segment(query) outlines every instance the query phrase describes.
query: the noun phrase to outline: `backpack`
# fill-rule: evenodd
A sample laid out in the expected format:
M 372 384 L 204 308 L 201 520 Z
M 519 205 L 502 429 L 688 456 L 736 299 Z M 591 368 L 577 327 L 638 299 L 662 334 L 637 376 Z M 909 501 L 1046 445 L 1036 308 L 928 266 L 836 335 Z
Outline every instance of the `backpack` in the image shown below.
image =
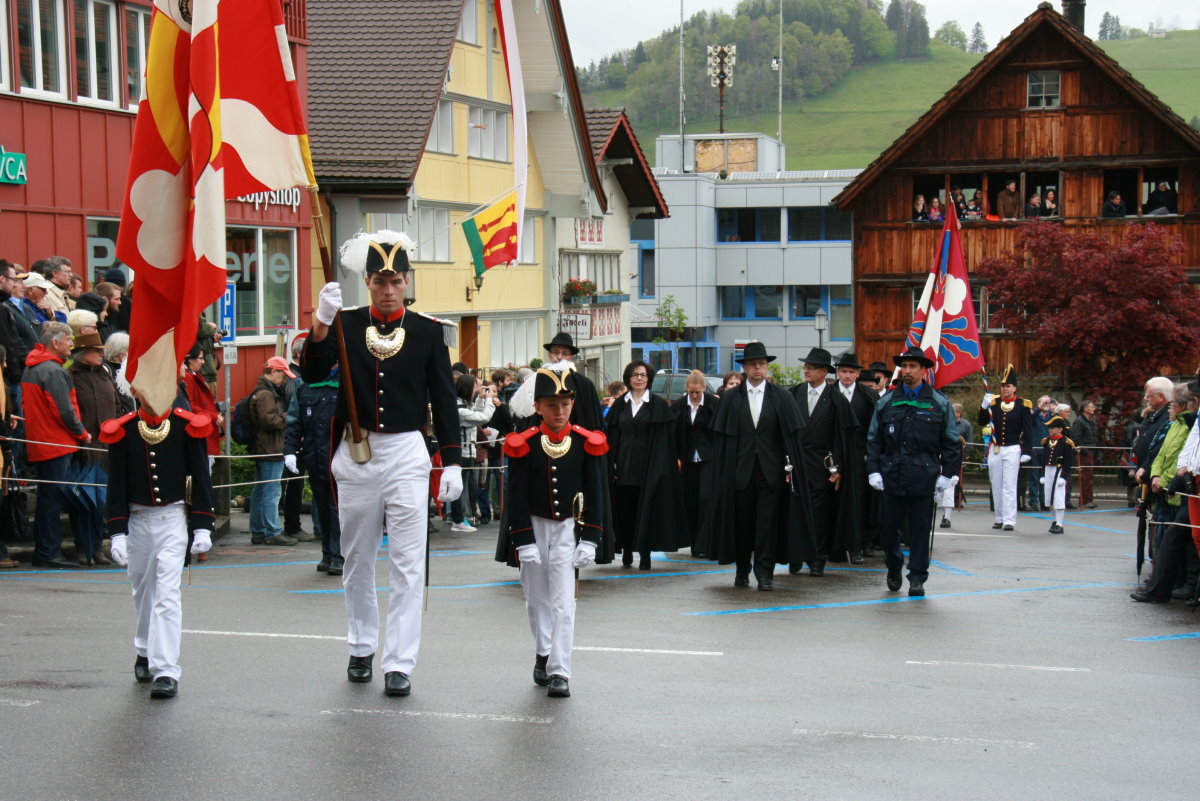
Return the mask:
M 255 443 L 256 435 L 255 428 L 252 418 L 251 403 L 255 393 L 251 393 L 240 399 L 234 407 L 229 426 L 229 433 L 234 442 L 246 446 L 251 446 Z

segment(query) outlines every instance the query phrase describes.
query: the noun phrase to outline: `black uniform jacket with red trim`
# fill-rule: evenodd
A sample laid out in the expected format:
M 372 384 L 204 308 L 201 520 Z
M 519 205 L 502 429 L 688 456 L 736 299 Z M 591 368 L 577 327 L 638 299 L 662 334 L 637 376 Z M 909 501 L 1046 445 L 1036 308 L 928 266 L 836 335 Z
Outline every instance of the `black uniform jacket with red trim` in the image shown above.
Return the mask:
M 555 434 L 543 425 L 507 435 L 503 450 L 508 459 L 506 491 L 507 525 L 500 535 L 496 560 L 513 562 L 513 549 L 534 542 L 532 516 L 553 520 L 572 519 L 573 500 L 578 492 L 584 495 L 583 527 L 579 537 L 599 545 L 603 533 L 601 500 L 608 444 L 604 434 L 574 424 Z M 570 447 L 560 458 L 552 458 L 542 446 L 541 435 L 556 443 L 570 438 Z
M 992 425 L 992 444 L 999 446 L 1020 445 L 1022 453 L 1032 455 L 1034 449 L 1038 444 L 1034 439 L 1036 434 L 1033 405 L 1030 400 L 1018 397 L 1014 398 L 1013 408 L 1007 411 L 1002 408 L 1002 399 L 997 395 L 988 407 L 980 410 L 976 421 L 982 426 Z
M 449 355 L 440 323 L 411 309 L 398 311 L 386 319 L 371 307 L 345 308 L 338 314 L 345 339 L 349 365 L 342 365 L 336 408 L 331 457 L 342 439 L 344 422 L 348 421 L 347 384 L 352 384 L 360 426 L 367 432 L 386 433 L 421 431 L 426 426 L 427 404 L 432 407 L 433 424 L 443 465 L 459 465 L 461 450 L 458 415 Z M 300 358 L 300 376 L 307 383 L 325 381 L 338 359 L 336 339 L 331 331 L 325 339 L 316 343 L 309 337 Z M 372 325 L 385 337 L 400 328 L 404 330 L 404 343 L 398 352 L 386 359 L 378 359 L 366 346 L 366 331 Z
M 170 421 L 170 429 L 164 440 L 151 445 L 140 434 L 138 428 L 139 413 L 132 413 L 101 423 L 100 439 L 109 446 L 109 479 L 107 497 L 107 522 L 109 536 L 128 534 L 129 505 L 162 506 L 185 500 L 186 478 L 191 477 L 189 530 L 213 530 L 215 519 L 213 511 L 213 489 L 209 470 L 206 439 L 212 431 L 212 417 L 175 407 L 165 418 Z M 158 426 L 162 419 L 144 418 L 150 426 Z

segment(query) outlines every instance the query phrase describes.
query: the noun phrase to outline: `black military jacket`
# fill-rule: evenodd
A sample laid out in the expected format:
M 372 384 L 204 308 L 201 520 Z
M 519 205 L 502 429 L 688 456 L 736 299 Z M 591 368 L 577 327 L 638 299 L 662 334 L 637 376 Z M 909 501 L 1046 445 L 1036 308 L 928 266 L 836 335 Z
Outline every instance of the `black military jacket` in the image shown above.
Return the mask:
M 369 306 L 342 309 L 339 315 L 346 342 L 349 370 L 344 364 L 338 394 L 332 454 L 343 433 L 337 422 L 345 423 L 348 419 L 346 395 L 347 371 L 352 382 L 360 425 L 368 432 L 393 433 L 419 431 L 426 426 L 427 405 L 432 405 L 434 432 L 440 445 L 442 465 L 460 465 L 460 447 L 457 406 L 448 353 L 440 322 L 412 310 L 398 311 L 385 320 Z M 300 359 L 301 377 L 310 384 L 325 380 L 338 358 L 336 339 L 332 332 L 323 341 L 314 342 L 309 338 Z M 405 332 L 404 344 L 397 353 L 385 359 L 378 359 L 366 346 L 367 330 L 373 324 L 381 335 L 387 335 L 402 327 Z
M 138 427 L 139 413 L 132 413 L 102 423 L 100 439 L 109 446 L 109 479 L 107 495 L 107 522 L 109 536 L 127 535 L 130 505 L 163 506 L 186 500 L 186 480 L 191 477 L 189 531 L 213 530 L 215 521 L 213 510 L 213 488 L 208 466 L 207 439 L 211 431 L 212 421 L 208 415 L 174 408 L 168 416 L 170 428 L 165 438 L 154 445 L 143 438 Z
M 978 422 L 981 426 L 992 425 L 992 443 L 998 446 L 1020 445 L 1023 453 L 1032 455 L 1036 436 L 1033 418 L 1033 407 L 1031 401 L 1015 396 L 1012 409 L 1004 411 L 1001 398 L 997 395 L 988 408 L 979 410 Z

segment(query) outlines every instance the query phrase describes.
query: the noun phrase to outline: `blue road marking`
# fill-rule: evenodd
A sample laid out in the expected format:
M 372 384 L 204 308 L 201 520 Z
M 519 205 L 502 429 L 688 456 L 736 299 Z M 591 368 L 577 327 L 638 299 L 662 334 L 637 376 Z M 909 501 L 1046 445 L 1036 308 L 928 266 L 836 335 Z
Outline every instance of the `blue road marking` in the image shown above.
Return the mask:
M 1128 638 L 1127 641 L 1142 642 L 1157 642 L 1162 641 L 1200 638 L 1200 632 L 1189 633 L 1170 635 L 1162 635 Z
M 966 570 L 949 565 L 940 561 L 930 559 L 930 567 L 935 567 L 950 574 L 968 576 L 972 576 L 973 574 Z

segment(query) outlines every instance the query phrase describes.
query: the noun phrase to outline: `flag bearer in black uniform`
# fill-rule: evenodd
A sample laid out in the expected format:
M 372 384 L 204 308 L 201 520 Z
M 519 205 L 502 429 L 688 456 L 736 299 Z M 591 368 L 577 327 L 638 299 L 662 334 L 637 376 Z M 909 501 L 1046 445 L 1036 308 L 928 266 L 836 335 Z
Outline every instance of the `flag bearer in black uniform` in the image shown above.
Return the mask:
M 309 383 L 325 380 L 338 359 L 335 338 L 329 335 L 335 316 L 340 317 L 349 364 L 342 366 L 333 428 L 330 472 L 337 483 L 350 659 L 346 677 L 352 682 L 369 682 L 372 677 L 372 660 L 379 644 L 379 618 L 375 573 L 376 557 L 385 527 L 388 534 L 389 601 L 381 666 L 385 674 L 385 695 L 408 696 L 419 647 L 427 538 L 427 504 L 431 460 L 422 433 L 429 407 L 441 450 L 443 470 L 439 501 L 453 501 L 462 491 L 457 407 L 442 324 L 432 317 L 404 308 L 404 297 L 409 281 L 411 240 L 396 231 L 380 231 L 373 234 L 360 233 L 341 247 L 341 264 L 350 271 L 363 273 L 372 304 L 343 310 L 340 286 L 331 282 L 321 290 L 315 322 L 301 358 L 301 377 Z M 361 464 L 351 452 L 347 423 L 347 385 L 352 385 L 360 424 L 368 436 L 370 456 Z
M 994 529 L 1014 530 L 1015 526 L 1020 483 L 1019 479 L 1021 466 L 1029 462 L 1033 453 L 1035 433 L 1032 402 L 1017 396 L 1017 375 L 1013 366 L 1009 363 L 1000 380 L 1001 397 L 996 397 L 989 393 L 985 394 L 978 417 L 979 425 L 992 427 L 992 439 L 987 452 L 987 463 L 995 512 Z
M 99 438 L 109 446 L 109 480 L 107 496 L 107 523 L 113 559 L 119 566 L 128 566 L 136 613 L 134 674 L 138 682 L 152 682 L 152 698 L 175 697 L 181 672 L 179 661 L 182 621 L 180 579 L 188 552 L 198 554 L 209 551 L 214 523 L 212 482 L 209 471 L 206 440 L 212 429 L 211 417 L 177 408 L 158 418 L 143 410 L 103 422 Z
M 1067 479 L 1076 462 L 1076 449 L 1074 443 L 1064 432 L 1069 426 L 1062 417 L 1055 415 L 1045 424 L 1050 435 L 1043 439 L 1040 446 L 1040 455 L 1044 473 L 1040 480 L 1043 487 L 1043 503 L 1053 510 L 1054 520 L 1048 531 L 1053 534 L 1060 534 L 1064 532 L 1062 524 L 1064 518 L 1068 493 L 1067 488 Z
M 531 628 L 535 641 L 534 681 L 538 686 L 548 686 L 549 697 L 568 697 L 575 615 L 574 570 L 593 563 L 603 536 L 600 505 L 608 446 L 605 434 L 570 424 L 578 377 L 572 369 L 555 365 L 535 373 L 534 402 L 541 424 L 507 436 L 503 450 L 508 458 L 508 478 L 506 490 L 507 521 L 499 536 L 498 559 L 518 564 Z

